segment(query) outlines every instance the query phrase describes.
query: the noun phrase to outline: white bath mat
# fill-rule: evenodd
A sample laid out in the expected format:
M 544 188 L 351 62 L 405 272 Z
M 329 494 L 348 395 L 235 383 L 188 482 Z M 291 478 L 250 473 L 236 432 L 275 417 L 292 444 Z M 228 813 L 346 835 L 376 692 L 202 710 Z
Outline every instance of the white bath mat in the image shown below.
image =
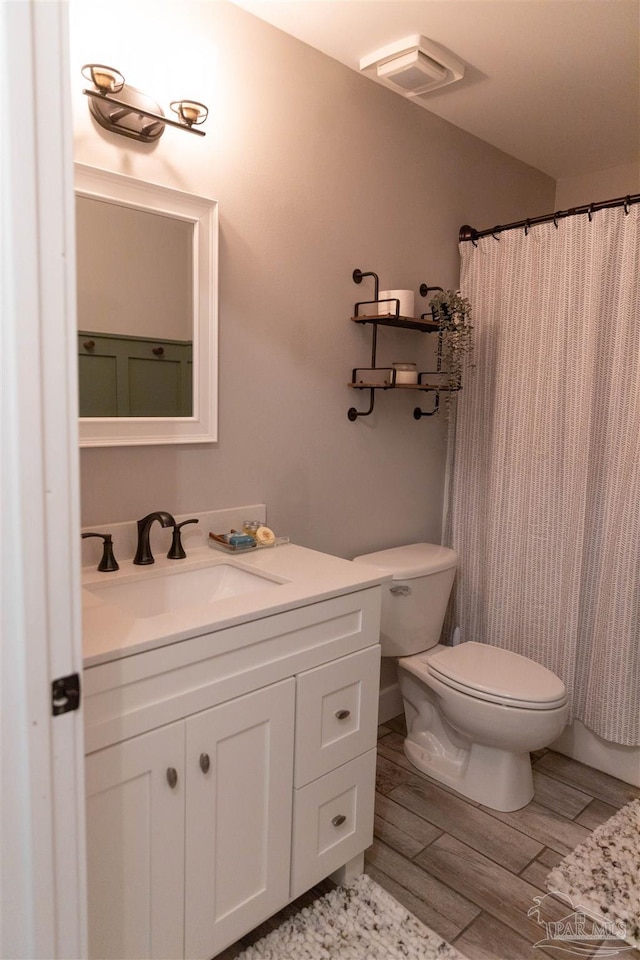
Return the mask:
M 619 921 L 625 931 L 624 940 L 640 948 L 640 798 L 626 805 L 607 821 L 595 829 L 588 839 L 578 847 L 549 873 L 546 883 L 548 891 L 563 893 L 572 899 L 575 908 L 579 906 L 609 921 Z
M 463 956 L 452 946 L 427 927 L 366 875 L 362 875 L 349 885 L 336 888 L 283 923 L 275 930 L 244 951 L 237 960 L 398 960 L 464 960 Z

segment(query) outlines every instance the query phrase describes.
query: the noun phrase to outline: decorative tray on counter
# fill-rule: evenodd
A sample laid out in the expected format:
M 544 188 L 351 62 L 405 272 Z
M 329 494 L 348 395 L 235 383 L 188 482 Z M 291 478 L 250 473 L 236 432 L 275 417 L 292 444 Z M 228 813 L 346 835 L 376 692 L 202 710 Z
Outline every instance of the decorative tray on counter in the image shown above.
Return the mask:
M 208 543 L 210 547 L 220 550 L 225 553 L 247 553 L 256 549 L 269 549 L 273 547 L 289 543 L 289 537 L 277 537 L 271 541 L 259 544 L 256 540 L 252 543 L 239 545 L 231 544 L 224 540 L 224 535 L 209 533 Z

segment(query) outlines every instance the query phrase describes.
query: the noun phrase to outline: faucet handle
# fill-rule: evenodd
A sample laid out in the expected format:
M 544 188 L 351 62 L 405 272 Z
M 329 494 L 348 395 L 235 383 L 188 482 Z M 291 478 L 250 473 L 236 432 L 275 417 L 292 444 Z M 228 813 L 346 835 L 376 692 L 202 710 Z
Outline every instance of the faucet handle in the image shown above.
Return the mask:
M 181 540 L 181 528 L 186 525 L 199 522 L 198 518 L 192 518 L 184 521 L 178 524 L 174 522 L 173 529 L 173 535 L 171 547 L 167 555 L 167 559 L 184 559 L 186 556 Z
M 118 570 L 119 566 L 114 556 L 113 551 L 112 535 L 95 532 L 86 532 L 81 534 L 83 539 L 93 537 L 102 538 L 103 542 L 103 552 L 101 560 L 97 568 L 101 572 L 113 572 Z

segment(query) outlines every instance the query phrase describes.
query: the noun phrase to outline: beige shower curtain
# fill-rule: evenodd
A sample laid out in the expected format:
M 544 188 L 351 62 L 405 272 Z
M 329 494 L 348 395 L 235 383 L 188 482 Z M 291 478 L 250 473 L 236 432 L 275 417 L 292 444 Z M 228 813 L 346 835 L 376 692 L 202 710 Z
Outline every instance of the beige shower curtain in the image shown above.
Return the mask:
M 475 331 L 474 368 L 468 372 L 458 403 L 448 522 L 449 540 L 461 555 L 454 614 L 464 637 L 514 650 L 547 666 L 561 676 L 569 690 L 572 714 L 603 738 L 623 744 L 640 744 L 640 205 L 602 210 L 532 227 L 461 243 L 462 273 L 461 290 L 473 303 Z

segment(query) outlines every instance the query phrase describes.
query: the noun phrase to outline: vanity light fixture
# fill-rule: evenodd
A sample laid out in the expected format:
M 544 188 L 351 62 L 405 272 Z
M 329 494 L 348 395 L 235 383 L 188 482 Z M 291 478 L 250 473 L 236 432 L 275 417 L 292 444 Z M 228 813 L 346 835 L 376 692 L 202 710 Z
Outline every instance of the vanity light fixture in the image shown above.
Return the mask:
M 153 142 L 163 135 L 166 126 L 179 128 L 203 137 L 205 132 L 195 128 L 205 121 L 208 115 L 208 108 L 198 101 L 187 99 L 173 101 L 170 106 L 180 119 L 174 120 L 167 118 L 159 104 L 142 92 L 126 84 L 123 75 L 115 68 L 99 64 L 86 64 L 81 71 L 84 78 L 92 83 L 94 89 L 84 89 L 82 93 L 90 98 L 90 113 L 104 129 L 144 142 Z

